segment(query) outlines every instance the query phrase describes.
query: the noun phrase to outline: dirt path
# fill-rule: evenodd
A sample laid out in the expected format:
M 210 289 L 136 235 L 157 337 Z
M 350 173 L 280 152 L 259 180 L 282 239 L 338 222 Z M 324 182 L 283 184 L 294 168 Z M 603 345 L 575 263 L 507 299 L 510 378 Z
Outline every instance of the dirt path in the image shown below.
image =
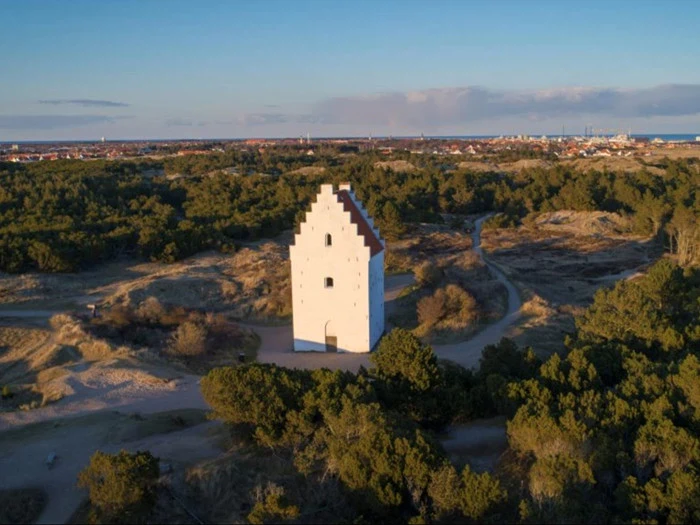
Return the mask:
M 507 332 L 511 325 L 517 321 L 521 315 L 520 310 L 522 303 L 516 288 L 499 269 L 485 259 L 481 246 L 481 233 L 483 222 L 488 216 L 477 219 L 472 235 L 473 249 L 489 269 L 496 279 L 504 285 L 508 294 L 508 305 L 506 313 L 502 319 L 488 326 L 469 340 L 457 343 L 444 345 L 433 345 L 434 350 L 440 358 L 451 360 L 467 368 L 477 367 L 484 346 L 497 343 Z

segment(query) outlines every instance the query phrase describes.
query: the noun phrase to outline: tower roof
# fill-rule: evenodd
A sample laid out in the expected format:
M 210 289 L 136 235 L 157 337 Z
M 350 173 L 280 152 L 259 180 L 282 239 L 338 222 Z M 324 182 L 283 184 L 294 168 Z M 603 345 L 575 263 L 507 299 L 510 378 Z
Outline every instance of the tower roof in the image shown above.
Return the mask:
M 336 195 L 339 203 L 343 204 L 344 210 L 350 212 L 352 224 L 357 224 L 358 234 L 364 237 L 364 245 L 369 247 L 371 257 L 383 251 L 384 247 L 381 241 L 365 218 L 363 214 L 359 209 L 347 189 L 340 189 Z

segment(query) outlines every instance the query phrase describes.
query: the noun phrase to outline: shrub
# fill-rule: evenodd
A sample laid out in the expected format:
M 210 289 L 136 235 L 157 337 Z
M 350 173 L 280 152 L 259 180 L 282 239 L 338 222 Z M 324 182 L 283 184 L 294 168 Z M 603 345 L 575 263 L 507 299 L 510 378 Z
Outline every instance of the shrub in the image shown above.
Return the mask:
M 117 454 L 109 454 L 98 451 L 91 457 L 89 465 L 78 475 L 78 486 L 88 490 L 91 507 L 90 518 L 93 523 L 143 523 L 156 502 L 155 486 L 159 475 L 158 459 L 149 452 L 137 452 L 133 454 L 123 450 Z
M 217 368 L 210 371 L 201 381 L 201 389 L 204 399 L 212 408 L 216 416 L 231 424 L 248 424 L 256 427 L 255 437 L 262 445 L 271 445 L 279 442 L 287 425 L 287 413 L 297 409 L 308 387 L 309 375 L 307 371 L 291 370 L 267 364 L 252 364 L 247 366 Z
M 179 326 L 171 338 L 169 350 L 175 355 L 189 357 L 199 356 L 205 353 L 206 349 L 207 329 L 199 324 L 190 321 L 186 321 Z
M 478 317 L 478 309 L 476 301 L 471 295 L 456 284 L 450 284 L 445 287 L 439 289 L 431 296 L 425 297 L 418 302 L 417 309 L 419 322 L 429 328 L 443 321 L 453 327 L 464 327 L 476 321 Z
M 419 285 L 424 286 L 432 286 L 438 283 L 442 275 L 442 271 L 437 266 L 427 261 L 417 267 L 415 271 L 415 276 Z
M 156 297 L 151 296 L 144 300 L 138 307 L 136 314 L 141 322 L 153 325 L 161 324 L 162 320 L 166 313 L 166 309 Z
M 447 301 L 448 314 L 457 318 L 462 321 L 470 323 L 476 320 L 478 316 L 478 309 L 476 301 L 472 295 L 459 286 L 454 284 L 449 284 L 445 289 Z
M 284 488 L 268 481 L 267 487 L 263 488 L 260 486 L 256 487 L 255 494 L 256 503 L 247 517 L 248 521 L 252 524 L 277 523 L 296 519 L 299 515 L 299 508 L 289 503 L 286 496 Z
M 450 516 L 460 521 L 465 517 L 474 520 L 480 520 L 495 507 L 504 502 L 506 498 L 506 492 L 501 487 L 499 481 L 487 473 L 477 474 L 471 471 L 467 464 L 460 475 L 453 466 L 446 464 L 432 473 L 428 490 L 438 519 L 443 519 Z
M 418 320 L 420 324 L 430 327 L 434 325 L 442 319 L 446 313 L 446 298 L 442 290 L 438 290 L 434 295 L 424 297 L 418 301 L 417 308 Z
M 123 305 L 114 305 L 108 310 L 102 313 L 102 322 L 113 326 L 117 328 L 124 328 L 134 323 L 134 314 L 129 308 Z
M 504 213 L 500 213 L 487 219 L 483 224 L 483 230 L 488 230 L 504 228 L 506 229 L 511 228 L 516 228 L 518 224 L 518 217 L 511 214 Z

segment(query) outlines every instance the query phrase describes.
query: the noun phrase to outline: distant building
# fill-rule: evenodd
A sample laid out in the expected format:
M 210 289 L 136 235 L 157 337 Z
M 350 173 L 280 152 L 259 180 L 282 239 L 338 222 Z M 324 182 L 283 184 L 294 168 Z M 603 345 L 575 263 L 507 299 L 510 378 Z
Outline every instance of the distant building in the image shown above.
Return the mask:
M 377 344 L 384 330 L 384 243 L 372 220 L 354 194 L 349 184 L 341 184 L 337 192 L 330 183 L 324 184 L 301 225 L 290 251 L 292 283 L 294 351 L 334 351 L 359 353 L 368 352 Z

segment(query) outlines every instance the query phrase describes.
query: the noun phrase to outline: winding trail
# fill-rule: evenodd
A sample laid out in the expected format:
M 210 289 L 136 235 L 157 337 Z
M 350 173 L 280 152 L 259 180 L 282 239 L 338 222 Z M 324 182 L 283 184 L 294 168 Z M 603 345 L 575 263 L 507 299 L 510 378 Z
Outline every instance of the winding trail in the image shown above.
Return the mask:
M 451 360 L 467 368 L 476 367 L 484 347 L 488 345 L 498 343 L 505 335 L 509 327 L 519 319 L 521 315 L 520 310 L 522 303 L 516 288 L 499 269 L 485 259 L 481 245 L 481 233 L 483 222 L 490 216 L 486 216 L 477 220 L 472 235 L 473 249 L 488 268 L 494 277 L 505 286 L 508 296 L 508 304 L 506 313 L 502 319 L 486 327 L 469 340 L 452 344 L 442 345 L 433 345 L 434 350 L 440 358 Z

